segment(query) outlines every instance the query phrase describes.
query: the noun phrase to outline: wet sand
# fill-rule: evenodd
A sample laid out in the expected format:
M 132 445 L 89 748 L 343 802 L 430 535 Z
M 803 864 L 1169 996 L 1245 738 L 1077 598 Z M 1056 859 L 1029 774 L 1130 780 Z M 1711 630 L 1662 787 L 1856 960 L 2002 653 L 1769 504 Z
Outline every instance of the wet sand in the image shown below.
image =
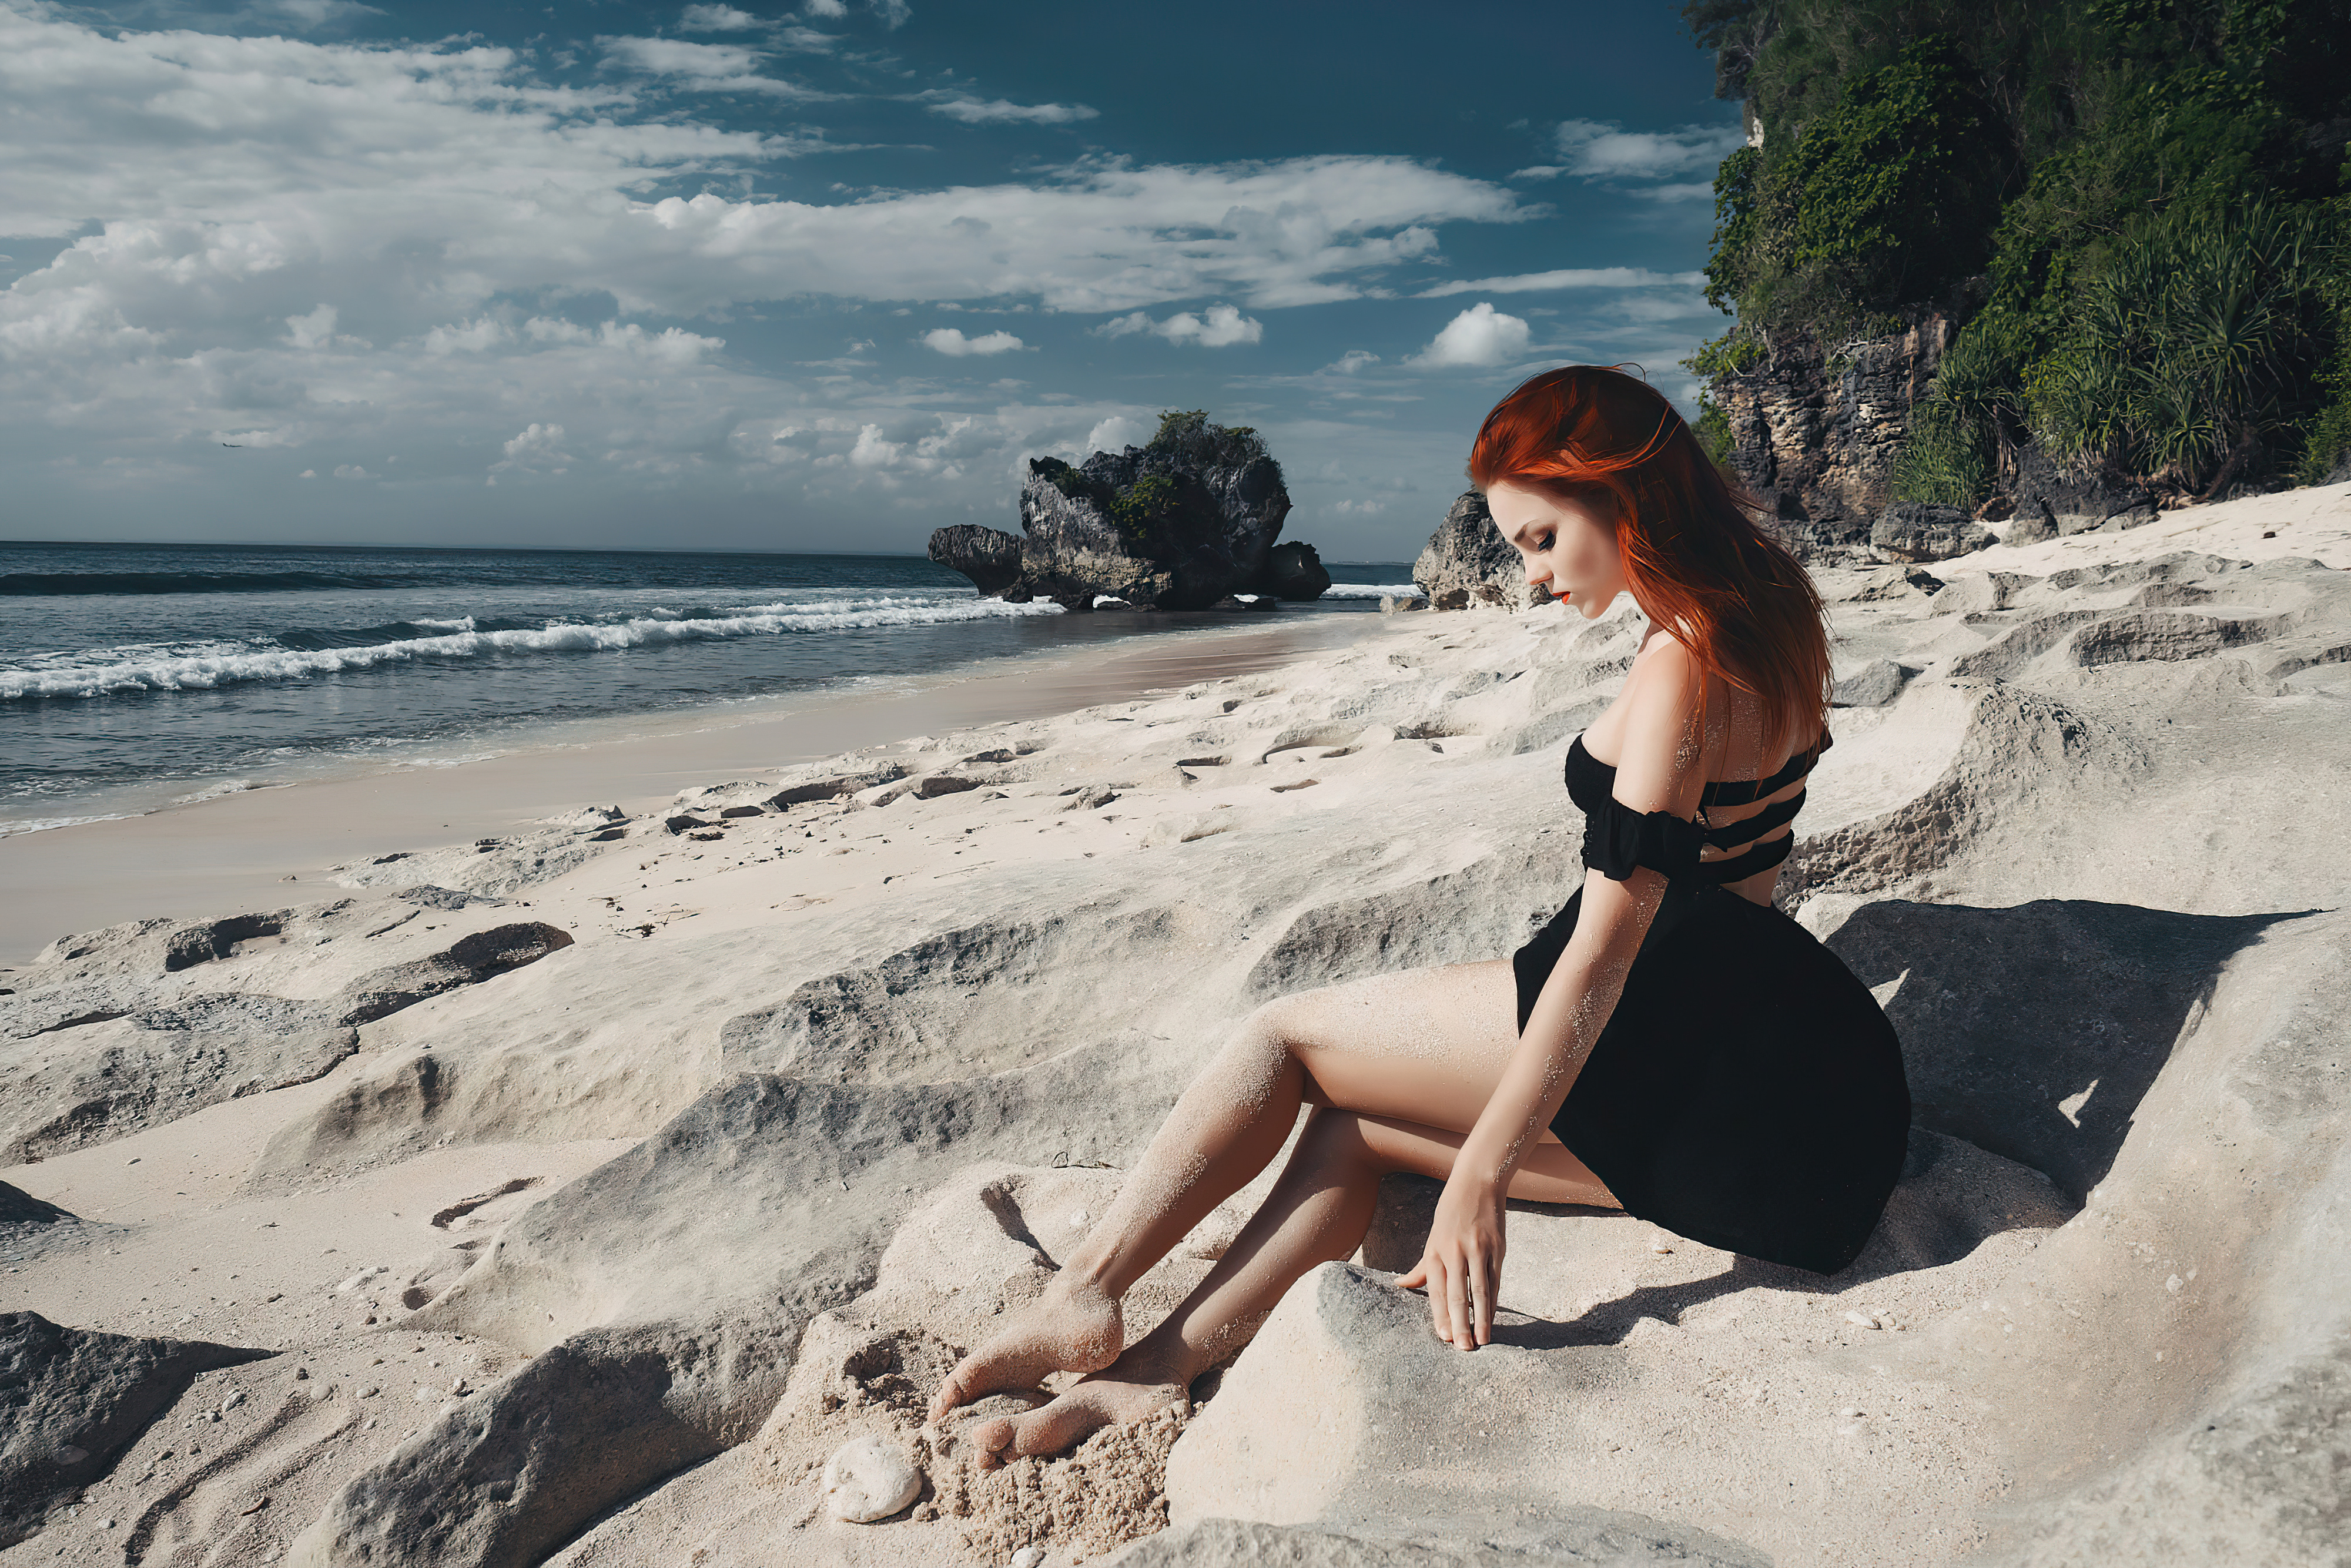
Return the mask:
M 1263 670 L 1352 642 L 1380 623 L 1377 615 L 1350 614 L 1240 627 L 1206 636 L 1140 639 L 1123 649 L 1090 647 L 984 665 L 897 692 L 855 691 L 577 727 L 559 738 L 493 757 L 432 767 L 403 766 L 227 795 L 144 815 L 0 838 L 0 883 L 12 895 L 0 905 L 0 966 L 26 963 L 57 936 L 140 918 L 193 915 L 317 898 L 323 868 L 404 850 L 490 836 L 591 800 L 638 814 L 682 789 L 943 730 L 1047 716 L 1201 681 Z

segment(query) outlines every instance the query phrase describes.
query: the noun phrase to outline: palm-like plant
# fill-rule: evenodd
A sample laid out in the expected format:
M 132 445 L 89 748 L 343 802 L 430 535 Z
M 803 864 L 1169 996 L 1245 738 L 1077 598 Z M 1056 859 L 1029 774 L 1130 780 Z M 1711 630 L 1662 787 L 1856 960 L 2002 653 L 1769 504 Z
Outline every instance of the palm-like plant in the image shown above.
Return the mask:
M 2210 497 L 2244 471 L 2272 439 L 2289 427 L 2307 392 L 2322 346 L 2318 334 L 2323 269 L 2334 263 L 2333 243 L 2318 212 L 2258 201 L 2234 212 L 2171 210 L 2127 237 L 2078 299 L 2064 343 L 2027 376 L 2032 419 L 2039 438 L 2057 455 L 2145 479 L 2171 493 Z

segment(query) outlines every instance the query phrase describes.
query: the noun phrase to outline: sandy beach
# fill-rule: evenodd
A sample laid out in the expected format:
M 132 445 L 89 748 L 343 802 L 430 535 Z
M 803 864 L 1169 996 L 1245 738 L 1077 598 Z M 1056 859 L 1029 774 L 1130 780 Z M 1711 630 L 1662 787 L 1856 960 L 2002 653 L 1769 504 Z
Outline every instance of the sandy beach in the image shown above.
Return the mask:
M 1908 1172 L 1867 1255 L 1832 1278 L 1750 1263 L 1622 1216 L 1523 1205 L 1513 1215 L 1498 1343 L 1467 1357 L 1431 1339 L 1424 1303 L 1389 1282 L 1416 1257 L 1436 1186 L 1394 1177 L 1359 1257 L 1310 1273 L 1238 1355 L 1154 1420 L 991 1472 L 918 1416 L 953 1358 L 1050 1277 L 1190 1075 L 1250 1008 L 1284 992 L 1420 965 L 1505 956 L 1580 883 L 1580 821 L 1557 779 L 1563 746 L 1615 693 L 1643 626 L 1627 604 L 1590 623 L 1553 609 L 1340 617 L 1031 664 L 893 696 L 793 705 L 583 745 L 230 796 L 146 817 L 1 839 L 0 1306 L 10 1355 L 37 1416 L 9 1437 L 0 1563 L 596 1565 L 1654 1562 L 1825 1564 L 2340 1562 L 2351 1085 L 2341 1062 L 2351 925 L 2327 843 L 2351 814 L 2351 486 L 2255 497 L 1933 565 L 1824 571 L 1843 689 L 1781 901 L 1874 988 L 1902 1034 L 1917 1111 Z M 918 1495 L 875 1523 L 828 1511 L 825 1464 L 863 1437 L 915 1469 Z M 1217 1257 L 1270 1174 L 1153 1270 L 1128 1307 L 1143 1333 Z
M 350 768 L 341 776 L 215 796 L 162 812 L 0 838 L 0 880 L 19 894 L 0 915 L 0 964 L 26 962 L 58 935 L 131 918 L 214 912 L 231 904 L 283 900 L 278 882 L 299 882 L 337 862 L 436 843 L 497 836 L 590 800 L 642 815 L 681 789 L 892 743 L 939 729 L 1026 719 L 1210 677 L 1273 666 L 1361 633 L 1354 616 L 1254 624 L 1002 661 L 877 692 L 854 689 L 566 727 L 531 744 L 393 768 Z

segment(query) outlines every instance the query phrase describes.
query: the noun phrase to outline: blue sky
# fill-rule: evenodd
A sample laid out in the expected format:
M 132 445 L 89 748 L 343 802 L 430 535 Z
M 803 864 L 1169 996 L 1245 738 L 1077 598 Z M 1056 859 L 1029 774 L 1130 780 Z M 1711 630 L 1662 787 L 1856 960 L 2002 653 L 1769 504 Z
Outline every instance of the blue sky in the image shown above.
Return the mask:
M 1265 433 L 1297 502 L 1287 530 L 1337 559 L 1409 558 L 1456 496 L 1477 420 L 1520 377 L 1556 362 L 1636 361 L 1687 408 L 1694 388 L 1677 362 L 1721 324 L 1699 299 L 1714 167 L 1739 132 L 1671 4 L 1116 5 L 843 0 L 773 5 L 360 5 L 337 0 L 80 6 L 0 1 L 0 384 L 1 537 L 920 551 L 933 527 L 972 520 L 1010 529 L 1025 460 L 1144 440 L 1162 408 L 1197 407 Z

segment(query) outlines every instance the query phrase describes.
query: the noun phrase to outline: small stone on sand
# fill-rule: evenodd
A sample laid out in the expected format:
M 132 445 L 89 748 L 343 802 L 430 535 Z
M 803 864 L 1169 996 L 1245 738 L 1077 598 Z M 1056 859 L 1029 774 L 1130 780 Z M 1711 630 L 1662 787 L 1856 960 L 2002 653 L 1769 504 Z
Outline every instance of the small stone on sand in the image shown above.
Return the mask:
M 920 1493 L 923 1476 L 894 1442 L 881 1435 L 872 1434 L 846 1442 L 828 1461 L 821 1482 L 828 1508 L 834 1518 L 850 1522 L 870 1522 L 890 1517 L 910 1505 Z

